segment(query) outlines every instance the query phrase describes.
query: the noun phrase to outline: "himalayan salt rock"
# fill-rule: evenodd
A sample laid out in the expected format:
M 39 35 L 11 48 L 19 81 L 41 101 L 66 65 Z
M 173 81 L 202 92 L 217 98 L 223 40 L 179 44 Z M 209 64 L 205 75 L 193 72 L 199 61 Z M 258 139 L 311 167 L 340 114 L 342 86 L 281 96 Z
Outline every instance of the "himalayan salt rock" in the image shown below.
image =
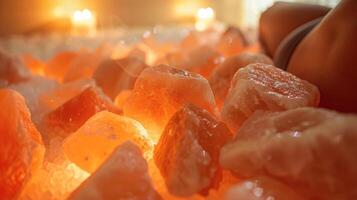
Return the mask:
M 120 199 L 127 200 L 131 199 L 150 200 L 156 200 L 161 198 L 152 185 L 148 172 L 148 166 L 145 160 L 142 156 L 140 149 L 134 144 L 130 142 L 125 142 L 125 143 L 116 148 L 107 160 L 83 183 L 71 195 L 69 199 L 71 200 L 84 199 Z
M 45 151 L 40 134 L 31 120 L 30 113 L 26 105 L 23 97 L 18 93 L 10 89 L 0 89 L 0 104 L 1 108 L 0 117 L 0 192 L 0 199 L 16 199 L 22 189 L 27 182 L 31 175 L 35 174 L 42 163 Z
M 43 199 L 60 200 L 67 199 L 72 191 L 76 189 L 81 183 L 89 177 L 89 174 L 81 169 L 77 166 L 67 160 L 59 164 L 50 162 L 45 162 L 43 166 L 39 171 L 29 182 L 24 189 L 20 196 L 20 200 L 38 200 Z
M 265 177 L 253 178 L 255 179 L 246 180 L 240 183 L 230 187 L 228 191 L 225 196 L 225 200 L 288 200 L 286 199 L 293 200 L 301 200 L 305 199 L 299 195 L 292 189 L 282 183 L 279 182 L 270 178 Z
M 250 64 L 256 63 L 273 64 L 273 61 L 268 57 L 263 54 L 241 53 L 241 54 L 227 58 L 224 62 L 216 67 L 211 74 L 209 78 L 209 81 L 215 96 L 218 107 L 221 108 L 228 93 L 228 91 L 231 85 L 231 81 L 236 71 Z
M 68 158 L 82 168 L 89 172 L 94 172 L 117 146 L 129 140 L 134 142 L 144 151 L 146 158 L 151 155 L 150 149 L 153 145 L 149 139 L 146 131 L 140 123 L 132 119 L 114 114 L 103 110 L 92 117 L 79 129 L 68 137 L 64 142 L 64 149 Z M 96 148 L 87 148 L 91 146 Z
M 43 121 L 45 128 L 44 133 L 49 131 L 54 134 L 65 138 L 71 133 L 75 131 L 80 127 L 92 116 L 96 113 L 103 110 L 107 110 L 118 113 L 120 112 L 105 95 L 102 94 L 100 90 L 94 87 L 88 87 L 88 88 L 53 111 L 44 116 Z M 51 137 L 54 135 L 50 135 L 47 137 Z
M 50 111 L 50 110 L 51 109 L 41 102 L 41 96 L 52 90 L 57 87 L 58 87 L 58 83 L 56 81 L 42 77 L 38 76 L 33 77 L 27 81 L 15 84 L 9 86 L 9 88 L 13 89 L 20 93 L 25 99 L 26 103 L 28 107 L 31 112 L 31 116 L 34 123 L 38 126 L 41 122 L 42 118 L 46 113 Z
M 186 51 L 191 51 L 200 46 L 207 46 L 213 48 L 215 47 L 220 39 L 221 35 L 220 31 L 210 29 L 206 29 L 208 30 L 196 32 L 198 31 L 193 31 L 189 32 L 185 38 L 181 41 L 179 45 L 179 49 L 183 49 Z
M 40 99 L 41 103 L 45 105 L 50 108 L 51 111 L 57 108 L 62 105 L 69 100 L 78 95 L 82 92 L 89 87 L 95 87 L 96 85 L 93 79 L 82 79 L 80 80 L 74 81 L 69 83 L 65 83 L 60 85 L 41 95 Z
M 147 55 L 145 51 L 144 51 L 138 47 L 136 46 L 137 47 L 133 47 L 128 53 L 127 58 L 128 58 L 127 60 L 135 59 L 138 63 L 138 61 L 145 62 L 146 60 Z
M 132 92 L 132 90 L 122 90 L 116 97 L 114 103 L 117 108 L 123 110 L 124 108 L 124 106 L 126 102 L 129 98 Z
M 306 81 L 302 80 L 295 76 L 289 73 L 270 65 L 260 63 L 258 64 L 252 64 L 238 70 L 234 75 L 229 93 L 224 103 L 221 114 L 223 121 L 226 123 L 234 134 L 242 123 L 257 110 L 280 111 L 307 106 L 317 106 L 319 102 L 319 91 L 315 86 Z
M 22 82 L 29 79 L 31 75 L 30 71 L 27 69 L 23 61 L 23 60 L 18 57 L 10 55 L 5 52 L 1 50 L 0 51 L 0 81 L 4 82 L 6 84 L 10 84 Z
M 39 75 L 44 75 L 44 69 L 46 65 L 46 63 L 45 62 L 34 57 L 30 54 L 24 54 L 22 57 L 24 63 L 27 67 L 32 73 L 32 74 Z
M 229 27 L 222 35 L 217 45 L 217 51 L 226 57 L 227 57 L 239 54 L 240 53 L 244 50 L 245 46 L 247 46 L 247 42 L 243 34 L 239 28 L 233 27 Z
M 65 51 L 64 52 L 60 52 L 50 59 L 46 64 L 44 72 L 45 72 L 45 75 L 56 80 L 60 82 L 62 82 L 64 77 L 68 70 L 72 62 L 72 61 L 76 59 L 78 55 L 79 54 L 75 52 Z
M 175 113 L 168 123 L 155 149 L 154 156 L 155 162 L 164 178 L 169 191 L 174 195 L 186 197 L 198 192 L 203 194 L 207 194 L 209 188 L 216 188 L 221 178 L 222 172 L 219 165 L 219 152 L 221 147 L 231 138 L 231 134 L 228 128 L 224 124 L 220 122 L 208 112 L 193 105 L 187 105 Z
M 93 76 L 98 86 L 102 88 L 103 92 L 113 100 L 122 90 L 128 89 L 132 89 L 136 80 L 136 79 L 143 70 L 148 67 L 145 63 L 138 59 L 133 57 L 128 57 L 123 59 L 115 60 L 107 60 L 102 62 L 94 73 Z
M 63 82 L 69 82 L 80 79 L 91 78 L 94 72 L 99 65 L 102 61 L 109 57 L 108 52 L 107 54 L 107 49 L 103 48 L 100 48 L 96 50 L 91 52 L 86 51 L 80 52 L 78 56 L 74 59 L 72 60 L 68 69 L 63 79 Z
M 218 53 L 211 48 L 207 46 L 200 46 L 187 53 L 183 52 L 172 54 L 168 58 L 169 64 L 175 67 L 187 70 L 193 72 L 198 73 L 205 77 L 208 77 L 214 68 L 218 65 L 223 61 L 223 57 Z
M 224 168 L 229 169 L 237 175 L 243 177 L 250 177 L 262 175 L 268 175 L 284 182 L 290 185 L 300 193 L 312 199 L 354 199 L 357 194 L 355 189 L 357 186 L 357 158 L 354 153 L 357 152 L 357 116 L 353 115 L 341 114 L 326 110 L 305 107 L 276 113 L 266 113 L 258 112 L 245 122 L 238 132 L 234 142 L 223 147 L 221 151 L 220 162 Z
M 214 97 L 208 82 L 205 78 L 197 74 L 163 65 L 159 65 L 159 66 L 147 68 L 141 73 L 136 82 L 133 90 L 124 107 L 124 114 L 141 122 L 153 137 L 160 135 L 167 122 L 176 111 L 183 105 L 187 103 L 191 103 L 203 108 L 213 113 L 217 112 Z

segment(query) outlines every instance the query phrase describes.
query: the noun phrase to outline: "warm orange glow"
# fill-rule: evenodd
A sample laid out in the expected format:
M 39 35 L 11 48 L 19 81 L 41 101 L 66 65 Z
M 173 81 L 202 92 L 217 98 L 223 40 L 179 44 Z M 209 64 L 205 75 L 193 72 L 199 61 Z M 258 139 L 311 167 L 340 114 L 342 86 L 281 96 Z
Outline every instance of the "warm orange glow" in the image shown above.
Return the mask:
M 208 7 L 206 8 L 201 8 L 197 10 L 196 15 L 196 19 L 195 28 L 199 31 L 203 31 L 207 29 L 212 25 L 215 20 L 215 12 L 212 8 Z
M 72 26 L 74 33 L 85 34 L 91 33 L 95 33 L 96 29 L 96 24 L 97 22 L 96 17 L 94 13 L 88 9 L 85 9 L 81 10 L 75 10 L 71 17 Z

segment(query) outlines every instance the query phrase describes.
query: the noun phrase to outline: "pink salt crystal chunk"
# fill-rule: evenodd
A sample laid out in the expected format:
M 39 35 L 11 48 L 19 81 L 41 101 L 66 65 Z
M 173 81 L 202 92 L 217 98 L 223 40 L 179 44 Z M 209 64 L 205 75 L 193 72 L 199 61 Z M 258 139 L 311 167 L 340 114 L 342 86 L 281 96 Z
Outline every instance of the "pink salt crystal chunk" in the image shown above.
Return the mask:
M 237 55 L 242 52 L 247 44 L 247 42 L 243 34 L 239 28 L 233 27 L 229 27 L 221 36 L 221 37 L 217 45 L 217 50 L 226 57 Z
M 356 194 L 355 189 L 357 186 L 357 158 L 354 153 L 357 152 L 357 135 L 355 134 L 357 129 L 357 117 L 354 115 L 340 114 L 332 111 L 305 107 L 307 108 L 299 108 L 277 113 L 266 113 L 258 112 L 245 122 L 238 132 L 235 141 L 224 146 L 221 151 L 220 162 L 223 167 L 230 170 L 240 177 L 251 177 L 259 175 L 265 175 L 273 177 L 288 184 L 305 196 L 315 199 L 354 199 Z
M 60 85 L 49 91 L 41 95 L 40 99 L 41 103 L 53 110 L 64 104 L 66 102 L 72 98 L 78 95 L 82 92 L 89 87 L 95 87 L 95 82 L 91 79 L 82 79 L 68 83 L 65 83 Z
M 72 61 L 76 59 L 79 53 L 67 51 L 62 51 L 64 52 L 60 52 L 50 59 L 46 64 L 44 70 L 44 72 L 46 76 L 54 79 L 60 82 L 62 82 L 65 75 L 70 66 Z
M 226 122 L 231 131 L 235 133 L 243 122 L 257 110 L 276 111 L 280 111 L 307 106 L 318 106 L 320 96 L 317 87 L 291 74 L 273 66 L 261 63 L 256 64 L 251 64 L 238 70 L 235 74 L 232 81 L 231 87 L 225 101 L 221 112 L 221 116 L 224 122 Z
M 115 60 L 107 60 L 102 62 L 94 73 L 93 76 L 98 86 L 102 88 L 104 93 L 112 99 L 113 99 L 123 90 L 132 89 L 136 80 L 136 79 L 143 70 L 148 67 L 144 62 L 134 57 L 128 57 L 123 59 Z
M 223 63 L 217 66 L 212 72 L 209 78 L 209 81 L 215 96 L 218 107 L 222 108 L 225 99 L 228 93 L 228 91 L 231 85 L 231 81 L 236 71 L 250 64 L 258 63 L 273 64 L 273 61 L 268 57 L 263 54 L 241 53 L 241 54 L 234 56 L 226 58 Z
M 39 125 L 44 115 L 51 110 L 51 108 L 41 102 L 41 96 L 54 89 L 55 88 L 57 88 L 59 84 L 56 81 L 39 76 L 33 76 L 35 77 L 31 77 L 29 80 L 19 83 L 10 85 L 9 88 L 13 89 L 20 93 L 25 99 L 27 105 L 31 113 L 31 115 L 33 122 L 37 125 Z
M 94 172 L 117 146 L 129 140 L 137 144 L 141 149 L 146 157 L 151 156 L 151 152 L 152 144 L 150 139 L 149 139 L 146 131 L 139 122 L 129 118 L 117 115 L 107 111 L 103 111 L 96 114 L 92 117 L 78 130 L 72 134 L 65 140 L 63 145 L 65 153 L 69 159 L 83 169 L 89 172 Z M 96 148 L 87 148 L 92 146 Z
M 20 57 L 13 56 L 7 53 L 2 50 L 0 50 L 0 81 L 5 83 L 3 84 L 11 84 L 21 82 L 26 80 L 30 78 L 31 74 L 27 67 L 25 65 L 22 59 L 18 58 Z
M 231 134 L 228 128 L 222 123 L 217 121 L 217 119 L 205 110 L 192 105 L 187 105 L 175 113 L 168 123 L 155 149 L 154 158 L 156 164 L 165 180 L 168 190 L 173 194 L 178 196 L 187 197 L 197 193 L 207 194 L 210 188 L 216 188 L 222 176 L 222 172 L 218 163 L 220 148 L 231 138 Z
M 217 113 L 214 97 L 212 91 L 207 80 L 200 75 L 183 70 L 163 65 L 159 65 L 159 66 L 147 68 L 141 73 L 136 82 L 133 90 L 124 107 L 124 114 L 141 122 L 150 133 L 159 136 L 170 118 L 180 107 L 187 103 L 191 103 L 207 110 L 213 113 Z
M 156 200 L 161 198 L 152 185 L 148 172 L 148 166 L 145 160 L 142 156 L 140 149 L 137 146 L 130 142 L 126 142 L 115 149 L 108 159 L 84 182 L 72 193 L 69 199 L 73 200 L 80 199 L 120 199 L 127 200 L 131 199 L 150 200 Z
M 282 183 L 267 177 L 259 177 L 243 181 L 230 187 L 228 191 L 225 196 L 225 200 L 288 200 L 286 199 L 293 200 L 301 200 L 305 199 L 299 195 L 292 189 Z
M 99 112 L 104 110 L 108 110 L 114 112 L 121 113 L 107 97 L 103 95 L 101 90 L 95 87 L 88 87 L 79 94 L 72 98 L 56 109 L 49 113 L 45 115 L 43 119 L 44 131 L 54 135 L 60 136 L 64 138 L 82 126 L 90 117 Z
M 1 109 L 0 114 L 0 199 L 16 199 L 23 188 L 27 183 L 30 177 L 36 174 L 42 163 L 44 156 L 45 149 L 40 134 L 31 120 L 31 116 L 24 99 L 18 92 L 10 89 L 0 89 L 0 105 Z
M 28 200 L 55 199 L 66 199 L 70 194 L 74 190 L 85 180 L 89 177 L 88 173 L 84 171 L 74 164 L 67 160 L 60 163 L 54 163 L 45 161 L 42 167 L 35 176 L 31 178 L 21 194 L 19 199 Z
M 208 77 L 214 68 L 223 61 L 223 57 L 218 53 L 211 48 L 207 46 L 200 46 L 196 48 L 195 47 L 192 51 L 186 52 L 178 52 L 173 54 L 169 54 L 168 60 L 170 65 L 171 65 L 178 68 L 183 69 L 200 74 L 205 77 Z
M 92 52 L 84 51 L 80 53 L 76 57 L 76 58 L 72 60 L 64 76 L 63 81 L 64 82 L 69 82 L 80 79 L 91 78 L 94 72 L 101 62 L 107 58 L 108 57 L 107 53 L 105 49 L 96 49 L 98 50 Z

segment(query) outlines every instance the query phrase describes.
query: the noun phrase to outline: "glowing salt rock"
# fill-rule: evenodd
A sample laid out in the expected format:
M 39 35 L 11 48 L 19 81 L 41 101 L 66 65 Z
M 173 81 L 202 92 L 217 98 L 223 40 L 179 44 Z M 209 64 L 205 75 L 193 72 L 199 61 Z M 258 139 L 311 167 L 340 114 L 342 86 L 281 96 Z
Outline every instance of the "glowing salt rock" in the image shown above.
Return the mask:
M 78 55 L 79 54 L 75 52 L 65 51 L 66 52 L 61 52 L 57 54 L 49 60 L 46 64 L 44 72 L 46 76 L 47 76 L 56 80 L 60 82 L 62 82 L 64 77 L 68 70 L 72 62 L 72 61 L 76 59 Z
M 302 80 L 295 76 L 289 73 L 270 65 L 260 63 L 258 64 L 252 64 L 238 70 L 234 75 L 229 92 L 224 103 L 221 114 L 223 121 L 227 123 L 231 131 L 235 133 L 243 122 L 257 110 L 280 111 L 307 106 L 317 106 L 319 102 L 319 91 L 315 86 L 306 81 Z
M 130 58 L 134 59 L 139 60 L 142 62 L 145 62 L 146 60 L 146 56 L 147 58 L 146 52 L 139 48 L 139 47 L 135 47 L 131 49 L 128 53 L 127 57 Z
M 214 68 L 223 61 L 223 57 L 208 46 L 200 46 L 187 53 L 181 53 L 171 54 L 169 58 L 168 57 L 169 64 L 175 67 L 187 70 L 193 72 L 198 73 L 205 77 L 208 77 Z
M 309 196 L 313 199 L 353 199 L 357 185 L 357 158 L 353 152 L 357 152 L 357 138 L 356 134 L 357 126 L 357 117 L 353 115 L 341 114 L 326 110 L 306 107 L 275 113 L 266 113 L 258 112 L 245 122 L 238 132 L 235 141 L 224 146 L 221 151 L 220 162 L 224 168 L 228 169 L 237 175 L 243 177 L 251 177 L 259 175 L 267 175 L 275 178 L 287 183 L 297 191 L 305 196 Z
M 186 51 L 190 51 L 197 47 L 201 45 L 201 42 L 198 35 L 198 32 L 190 31 L 184 39 L 180 42 L 179 46 L 182 47 L 179 49 L 184 49 Z
M 203 194 L 207 194 L 208 190 L 217 186 L 221 178 L 222 172 L 219 165 L 219 152 L 221 147 L 231 138 L 231 134 L 227 127 L 222 123 L 217 121 L 210 113 L 193 105 L 187 105 L 173 115 L 166 127 L 155 149 L 154 156 L 155 162 L 164 178 L 169 191 L 174 195 L 186 197 L 198 192 Z
M 103 110 L 92 117 L 79 129 L 68 137 L 64 142 L 64 150 L 69 159 L 88 172 L 92 172 L 96 170 L 116 147 L 126 141 L 130 140 L 137 144 L 143 150 L 146 157 L 151 155 L 150 149 L 153 145 L 149 139 L 146 131 L 140 123 L 132 119 L 114 114 Z M 88 148 L 91 146 L 96 148 Z
M 124 114 L 141 122 L 151 135 L 153 137 L 159 137 L 167 122 L 176 111 L 183 105 L 187 103 L 191 103 L 203 108 L 215 114 L 217 111 L 213 94 L 208 82 L 205 78 L 198 74 L 193 73 L 163 65 L 159 65 L 159 66 L 147 68 L 138 77 L 133 90 L 124 107 Z
M 101 62 L 109 57 L 109 56 L 106 49 L 102 49 L 100 48 L 95 51 L 91 52 L 87 51 L 80 52 L 78 56 L 74 59 L 72 60 L 68 69 L 64 77 L 63 82 L 69 82 L 80 79 L 86 79 L 91 78 L 94 72 Z
M 25 54 L 22 56 L 24 63 L 27 67 L 32 73 L 32 74 L 39 75 L 44 75 L 44 69 L 46 65 L 46 63 L 45 62 L 34 57 L 30 54 Z
M 148 166 L 139 148 L 134 144 L 130 142 L 125 142 L 125 143 L 116 148 L 107 160 L 83 183 L 71 195 L 69 199 L 71 200 L 82 199 L 129 199 L 157 200 L 161 198 L 153 187 L 148 172 Z
M 136 79 L 143 70 L 148 67 L 144 62 L 136 58 L 130 57 L 117 60 L 107 60 L 102 62 L 94 73 L 93 76 L 98 86 L 102 88 L 103 92 L 113 100 L 122 90 L 132 89 L 136 80 Z
M 225 200 L 283 200 L 288 199 L 291 200 L 301 200 L 305 199 L 298 195 L 294 190 L 283 184 L 277 181 L 270 178 L 264 177 L 259 177 L 261 178 L 256 178 L 244 181 L 238 184 L 231 186 L 225 196 Z
M 246 40 L 243 34 L 239 28 L 233 27 L 229 27 L 222 35 L 217 45 L 217 50 L 226 57 L 236 55 L 242 52 L 247 44 Z
M 53 111 L 44 116 L 43 122 L 46 130 L 43 132 L 50 132 L 50 133 L 64 137 L 75 131 L 80 127 L 92 116 L 98 112 L 105 110 L 107 110 L 119 113 L 120 112 L 105 95 L 102 94 L 101 91 L 94 87 L 88 87 L 88 88 Z M 51 137 L 51 135 L 48 136 Z
M 82 92 L 87 88 L 90 87 L 94 87 L 96 86 L 94 80 L 90 79 L 82 79 L 80 80 L 75 81 L 68 83 L 62 84 L 58 86 L 53 89 L 46 92 L 45 94 L 41 95 L 40 99 L 41 103 L 45 105 L 50 108 L 51 111 L 57 108 L 62 105 L 69 100 L 78 95 Z
M 116 97 L 114 103 L 117 108 L 123 110 L 124 108 L 124 106 L 126 102 L 130 96 L 132 92 L 132 90 L 122 90 Z
M 45 162 L 42 167 L 39 171 L 29 182 L 24 189 L 20 196 L 20 199 L 25 200 L 34 200 L 45 199 L 58 200 L 67 199 L 73 190 L 74 190 L 85 180 L 89 177 L 89 174 L 81 169 L 77 166 L 67 160 L 67 161 L 57 164 L 49 162 Z
M 262 54 L 242 53 L 241 54 L 227 58 L 224 62 L 216 67 L 212 72 L 209 78 L 209 81 L 215 96 L 218 107 L 221 108 L 228 93 L 228 91 L 231 85 L 231 81 L 233 77 L 237 70 L 250 64 L 257 63 L 273 64 L 273 61 L 268 57 Z
M 52 90 L 57 87 L 58 87 L 58 83 L 56 81 L 42 77 L 38 76 L 39 77 L 35 76 L 24 82 L 19 83 L 10 85 L 9 88 L 13 89 L 20 93 L 25 99 L 26 103 L 28 107 L 31 112 L 31 116 L 34 123 L 38 126 L 41 121 L 43 116 L 51 109 L 41 102 L 41 96 Z
M 10 84 L 22 82 L 29 79 L 31 75 L 30 71 L 28 70 L 24 64 L 23 60 L 18 57 L 10 55 L 5 52 L 1 50 L 0 51 L 0 81 L 2 81 L 6 84 Z
M 179 49 L 182 49 L 186 51 L 191 51 L 200 46 L 207 46 L 213 48 L 217 45 L 217 43 L 220 39 L 221 35 L 220 31 L 210 29 L 206 29 L 208 30 L 197 32 L 198 31 L 193 31 L 189 32 L 185 38 L 181 41 L 179 45 Z
M 32 123 L 30 113 L 26 105 L 23 97 L 18 93 L 10 89 L 0 89 L 0 104 L 1 108 L 0 117 L 0 183 L 0 199 L 16 199 L 22 189 L 32 175 L 34 175 L 42 163 L 45 151 L 40 134 Z

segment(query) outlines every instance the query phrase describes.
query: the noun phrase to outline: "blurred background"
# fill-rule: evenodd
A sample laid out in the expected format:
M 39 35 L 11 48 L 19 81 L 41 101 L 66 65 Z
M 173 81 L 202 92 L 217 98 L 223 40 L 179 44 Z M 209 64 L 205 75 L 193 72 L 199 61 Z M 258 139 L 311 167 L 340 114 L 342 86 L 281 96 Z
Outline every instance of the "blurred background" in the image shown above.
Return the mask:
M 216 19 L 224 23 L 244 27 L 251 26 L 255 26 L 261 12 L 274 3 L 274 0 L 0 0 L 0 36 L 6 36 L 14 34 L 33 33 L 51 31 L 67 31 L 71 23 L 70 18 L 76 10 L 86 8 L 95 14 L 98 30 L 109 29 L 115 27 L 136 27 L 143 26 L 148 27 L 156 25 L 168 25 L 189 24 L 194 22 L 197 10 L 203 7 L 211 7 L 215 12 Z M 301 2 L 325 5 L 333 7 L 338 3 L 338 0 L 290 0 L 290 2 Z

